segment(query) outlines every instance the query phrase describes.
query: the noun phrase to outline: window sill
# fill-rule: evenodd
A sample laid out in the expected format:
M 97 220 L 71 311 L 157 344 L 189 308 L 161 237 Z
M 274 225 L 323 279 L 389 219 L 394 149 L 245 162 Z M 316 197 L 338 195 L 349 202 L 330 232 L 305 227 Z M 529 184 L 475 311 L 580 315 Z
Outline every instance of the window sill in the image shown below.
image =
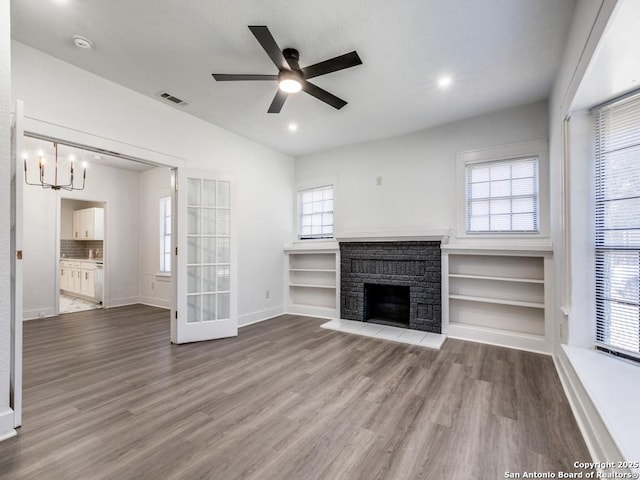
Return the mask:
M 637 399 L 640 398 L 640 365 L 632 364 L 591 349 L 561 345 L 570 363 L 597 411 L 624 458 L 630 461 L 638 461 L 640 457 L 640 444 L 637 440 L 637 435 L 640 430 L 640 415 L 638 415 Z
M 171 273 L 170 273 L 159 272 L 155 274 L 156 279 L 159 281 L 164 281 L 168 282 L 171 281 L 172 277 Z

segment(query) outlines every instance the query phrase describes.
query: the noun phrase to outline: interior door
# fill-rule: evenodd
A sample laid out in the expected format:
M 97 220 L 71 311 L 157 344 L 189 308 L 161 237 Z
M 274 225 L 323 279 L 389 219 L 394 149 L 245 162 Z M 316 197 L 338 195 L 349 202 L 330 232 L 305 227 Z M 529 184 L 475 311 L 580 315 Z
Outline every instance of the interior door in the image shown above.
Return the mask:
M 23 192 L 24 178 L 23 161 L 21 157 L 23 137 L 23 102 L 19 100 L 16 103 L 16 112 L 12 119 L 11 174 L 11 213 L 10 228 L 11 258 L 11 276 L 10 280 L 11 292 L 11 339 L 10 406 L 14 412 L 14 426 L 19 427 L 22 423 L 22 345 L 23 299 L 23 268 L 22 264 L 23 246 Z
M 231 176 L 187 169 L 177 169 L 176 200 L 177 233 L 174 237 L 177 241 L 177 310 L 173 316 L 172 343 L 183 343 L 237 336 L 237 276 L 234 225 L 234 183 Z

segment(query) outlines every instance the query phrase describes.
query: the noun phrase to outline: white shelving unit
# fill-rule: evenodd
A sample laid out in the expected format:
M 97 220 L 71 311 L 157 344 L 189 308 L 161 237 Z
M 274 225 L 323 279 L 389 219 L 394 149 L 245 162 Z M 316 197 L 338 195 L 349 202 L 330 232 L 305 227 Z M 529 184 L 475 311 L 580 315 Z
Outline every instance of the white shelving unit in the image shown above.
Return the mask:
M 337 242 L 323 242 L 319 244 L 298 244 L 285 249 L 286 257 L 286 263 L 285 267 L 287 291 L 287 309 L 288 313 L 326 318 L 337 318 L 339 301 L 338 296 L 339 274 L 338 264 L 339 248 Z
M 495 247 L 461 244 L 442 245 L 443 331 L 452 337 L 547 353 L 551 352 L 552 336 L 550 316 L 552 311 L 552 250 L 550 245 Z

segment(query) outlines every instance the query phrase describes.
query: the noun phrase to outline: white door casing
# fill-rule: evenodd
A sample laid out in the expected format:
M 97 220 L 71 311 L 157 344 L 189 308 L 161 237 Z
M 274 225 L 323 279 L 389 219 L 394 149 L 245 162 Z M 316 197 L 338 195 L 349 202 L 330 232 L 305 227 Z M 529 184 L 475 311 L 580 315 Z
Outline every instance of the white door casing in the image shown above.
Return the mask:
M 12 120 L 11 167 L 11 200 L 12 204 L 10 225 L 11 261 L 11 300 L 12 304 L 11 313 L 11 341 L 10 406 L 14 412 L 14 427 L 19 427 L 22 423 L 22 352 L 23 322 L 23 266 L 22 262 L 23 250 L 23 198 L 24 166 L 21 152 L 24 133 L 23 126 L 23 102 L 19 99 L 16 103 L 15 115 Z

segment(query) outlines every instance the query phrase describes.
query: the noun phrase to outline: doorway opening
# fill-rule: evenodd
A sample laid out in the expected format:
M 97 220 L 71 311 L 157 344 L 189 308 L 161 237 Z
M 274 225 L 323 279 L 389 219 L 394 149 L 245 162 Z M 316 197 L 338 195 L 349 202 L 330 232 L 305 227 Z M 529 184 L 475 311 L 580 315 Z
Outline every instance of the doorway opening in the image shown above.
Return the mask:
M 62 314 L 103 308 L 104 287 L 105 215 L 105 202 L 92 202 L 65 198 L 60 200 L 59 235 L 58 249 L 60 258 L 58 300 L 58 312 Z

